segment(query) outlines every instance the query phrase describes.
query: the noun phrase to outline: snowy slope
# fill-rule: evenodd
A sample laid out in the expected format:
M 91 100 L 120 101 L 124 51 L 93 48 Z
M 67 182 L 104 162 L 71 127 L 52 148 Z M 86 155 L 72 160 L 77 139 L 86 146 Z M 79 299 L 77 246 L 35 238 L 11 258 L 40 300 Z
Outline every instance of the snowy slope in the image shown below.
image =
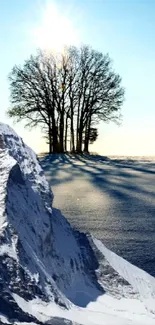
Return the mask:
M 82 249 L 79 244 L 80 238 L 80 234 L 74 232 L 72 228 L 67 221 L 57 209 L 51 209 L 52 199 L 51 191 L 41 168 L 38 163 L 36 156 L 23 142 L 15 133 L 14 131 L 7 126 L 0 124 L 0 168 L 1 172 L 0 185 L 0 190 L 1 194 L 0 201 L 1 210 L 0 223 L 0 257 L 3 265 L 4 260 L 5 267 L 1 266 L 1 284 L 4 288 L 4 284 L 15 293 L 19 293 L 24 298 L 33 299 L 36 295 L 46 301 L 53 301 L 67 308 L 73 303 L 84 306 L 88 303 L 90 299 L 94 299 L 104 291 L 97 281 L 94 270 L 95 261 L 92 257 L 93 253 L 90 247 L 86 245 L 87 241 L 86 235 L 82 240 L 86 248 L 85 252 L 88 257 L 84 257 Z
M 128 263 L 108 250 L 97 239 L 92 242 L 91 237 L 74 230 L 63 216 L 60 211 L 52 208 L 53 195 L 46 180 L 43 172 L 33 151 L 23 143 L 22 139 L 8 126 L 0 124 L 0 290 L 0 323 L 23 324 L 29 323 L 36 324 L 65 324 L 68 319 L 68 324 L 101 325 L 120 324 L 124 325 L 131 324 L 155 324 L 154 292 L 155 280 L 144 272 L 132 266 Z M 99 252 L 103 257 L 103 266 L 100 261 Z M 99 270 L 102 269 L 102 276 Z M 136 269 L 136 276 L 133 275 Z M 148 307 L 151 302 L 151 308 Z
M 151 312 L 155 314 L 155 278 L 150 275 L 149 274 L 133 265 L 108 249 L 102 244 L 102 242 L 94 238 L 94 242 L 96 246 L 104 256 L 111 266 L 118 272 L 120 276 L 130 283 L 135 290 L 135 292 L 138 292 L 140 298 L 144 303 L 147 309 Z

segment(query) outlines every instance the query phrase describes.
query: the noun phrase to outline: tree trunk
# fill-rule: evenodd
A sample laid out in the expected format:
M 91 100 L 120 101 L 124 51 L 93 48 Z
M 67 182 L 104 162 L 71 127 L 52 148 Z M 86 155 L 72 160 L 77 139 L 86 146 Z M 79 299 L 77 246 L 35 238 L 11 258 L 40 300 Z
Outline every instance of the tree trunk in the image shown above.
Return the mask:
M 52 127 L 52 135 L 51 133 L 53 140 L 53 153 L 57 153 L 58 147 L 58 143 L 57 130 L 55 118 L 55 115 L 54 108 L 52 108 L 51 111 Z
M 84 114 L 85 100 L 86 86 L 83 91 L 83 93 L 82 97 L 80 96 L 78 108 L 78 112 L 77 125 L 77 150 L 80 154 L 82 151 L 83 134 L 84 126 L 83 122 Z M 82 99 L 82 105 L 80 109 L 80 107 L 81 97 Z
M 78 153 L 82 153 L 82 135 L 83 133 L 81 129 L 79 131 L 79 138 L 78 149 Z
M 66 113 L 66 119 L 65 128 L 66 126 L 65 131 L 65 151 L 67 151 L 67 140 L 68 126 L 68 117 Z
M 73 119 L 71 119 L 71 150 L 74 154 L 75 150 L 74 137 L 74 132 Z
M 82 147 L 83 133 L 83 123 L 82 116 L 80 120 L 80 125 L 78 135 L 79 133 L 78 144 L 78 151 L 77 149 L 78 153 L 82 153 Z
M 78 106 L 77 122 L 76 137 L 76 150 L 78 153 L 79 149 L 79 124 L 80 110 L 80 102 Z
M 49 154 L 51 154 L 53 152 L 52 147 L 53 147 L 52 144 L 52 140 L 53 139 L 49 138 Z
M 64 113 L 62 110 L 60 118 L 60 152 L 63 153 L 64 151 Z
M 49 126 L 48 134 L 49 144 L 49 153 L 50 155 L 53 151 L 52 138 L 52 131 L 50 123 Z
M 76 151 L 79 153 L 83 152 L 82 151 L 82 143 L 83 129 L 83 125 L 82 121 L 80 121 L 80 125 L 78 125 L 77 134 L 77 140 Z
M 73 119 L 74 115 L 73 108 L 73 103 L 71 103 L 71 150 L 74 154 L 75 150 L 74 135 L 74 123 Z
M 85 136 L 84 148 L 84 152 L 89 153 L 89 145 L 90 133 L 91 121 L 91 117 L 89 117 L 86 125 Z
M 89 148 L 89 141 L 88 136 L 85 142 L 84 151 L 85 153 L 89 153 L 88 146 Z
M 57 134 L 56 126 L 54 126 L 53 130 L 52 134 L 53 132 L 53 153 L 57 153 L 58 149 Z
M 86 125 L 85 134 L 84 147 L 84 152 L 86 152 L 87 154 L 88 150 L 88 141 L 89 143 L 88 138 L 88 128 Z

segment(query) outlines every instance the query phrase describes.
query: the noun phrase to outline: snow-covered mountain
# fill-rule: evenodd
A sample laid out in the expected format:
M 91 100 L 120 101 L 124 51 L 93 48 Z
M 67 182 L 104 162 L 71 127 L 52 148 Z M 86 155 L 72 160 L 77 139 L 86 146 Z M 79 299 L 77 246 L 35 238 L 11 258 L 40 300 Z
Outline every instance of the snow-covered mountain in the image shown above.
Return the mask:
M 23 143 L 22 139 L 7 125 L 0 124 L 0 263 L 0 324 L 24 324 L 28 323 L 39 324 L 77 324 L 116 324 L 116 317 L 119 324 L 144 324 L 138 322 L 141 315 L 145 324 L 155 324 L 155 279 L 143 271 L 138 269 L 120 258 L 105 248 L 102 243 L 73 229 L 60 211 L 52 208 L 53 195 L 42 170 L 33 151 Z M 130 306 L 126 302 L 130 300 Z M 134 310 L 136 305 L 138 310 Z

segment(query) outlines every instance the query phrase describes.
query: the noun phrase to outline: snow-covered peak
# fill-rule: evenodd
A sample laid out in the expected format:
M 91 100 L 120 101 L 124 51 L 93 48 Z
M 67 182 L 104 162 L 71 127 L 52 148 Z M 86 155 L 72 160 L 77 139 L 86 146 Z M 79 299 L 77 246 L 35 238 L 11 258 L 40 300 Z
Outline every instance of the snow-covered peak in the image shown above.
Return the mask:
M 29 297 L 30 300 L 36 296 L 46 301 L 54 301 L 67 308 L 73 303 L 83 306 L 87 304 L 91 296 L 93 300 L 104 291 L 97 281 L 94 270 L 95 261 L 92 257 L 92 251 L 86 243 L 87 241 L 86 236 L 82 237 L 78 232 L 75 232 L 67 221 L 57 209 L 51 209 L 52 200 L 53 196 L 34 152 L 27 146 L 23 142 L 12 129 L 0 123 L 0 169 L 1 173 L 0 182 L 0 243 L 0 256 L 3 266 L 1 272 L 0 284 L 9 288 L 10 294 L 19 294 L 22 298 Z M 80 248 L 82 243 L 83 249 Z
M 23 176 L 30 180 L 33 186 L 38 188 L 38 189 L 43 196 L 43 198 L 45 194 L 46 201 L 45 199 L 47 205 L 48 202 L 48 206 L 51 207 L 52 202 L 53 198 L 53 194 L 45 177 L 42 168 L 41 168 L 36 155 L 33 150 L 24 143 L 21 137 L 19 137 L 13 129 L 9 126 L 5 124 L 1 123 L 0 124 L 0 150 L 4 150 L 8 151 L 9 155 L 18 163 L 23 173 Z

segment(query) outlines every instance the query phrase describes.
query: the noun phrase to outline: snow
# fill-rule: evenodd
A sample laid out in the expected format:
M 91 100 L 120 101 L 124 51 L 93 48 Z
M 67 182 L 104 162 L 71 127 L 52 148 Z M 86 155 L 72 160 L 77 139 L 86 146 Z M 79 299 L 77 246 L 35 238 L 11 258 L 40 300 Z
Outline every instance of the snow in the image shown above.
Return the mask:
M 155 322 L 155 317 L 145 309 L 144 305 L 141 301 L 134 299 L 116 299 L 112 297 L 105 294 L 97 299 L 97 301 L 89 304 L 86 308 L 81 308 L 73 306 L 68 310 L 63 309 L 54 303 L 44 303 L 38 299 L 28 302 L 16 295 L 14 295 L 15 300 L 16 300 L 21 308 L 26 312 L 32 313 L 38 320 L 44 322 L 50 320 L 51 316 L 54 317 L 58 317 L 67 319 L 73 322 L 78 322 L 79 324 L 86 325 L 129 325 L 127 324 L 136 325 L 153 325 Z
M 92 155 L 89 156 L 85 155 L 81 156 L 68 154 L 61 155 L 44 155 L 39 159 L 54 193 L 54 205 L 61 210 L 68 219 L 71 224 L 81 231 L 92 233 L 95 237 L 100 239 L 110 249 L 155 277 L 155 178 L 155 158 L 150 157 L 144 160 L 144 158 L 139 159 L 131 157 L 115 157 L 111 158 Z
M 5 196 L 6 194 L 5 189 L 7 185 L 8 176 L 9 172 L 14 165 L 15 163 L 16 162 L 12 159 L 8 159 L 8 155 L 7 155 L 6 151 L 0 148 L 0 167 L 1 181 L 3 185 L 3 188 L 1 185 L 0 190 L 0 216 L 1 214 L 0 223 L 0 229 L 6 226 L 5 211 Z
M 5 148 L 7 148 L 7 151 L 12 158 L 19 164 L 22 171 L 26 178 L 28 178 L 31 182 L 33 187 L 39 189 L 42 195 L 44 195 L 46 199 L 46 203 L 50 211 L 51 203 L 52 199 L 53 201 L 53 194 L 51 190 L 49 192 L 49 185 L 40 166 L 36 155 L 32 149 L 26 145 L 23 141 L 10 126 L 6 125 L 7 124 L 0 123 L 0 134 L 2 141 L 4 141 L 5 145 L 4 146 L 4 151 L 6 152 Z
M 35 155 L 31 149 L 27 147 L 12 129 L 0 123 L 0 170 L 1 174 L 0 183 L 0 286 L 0 298 L 4 307 L 4 302 L 8 302 L 17 314 L 10 319 L 12 311 L 7 316 L 7 307 L 3 316 L 2 306 L 0 304 L 0 320 L 5 323 L 9 322 L 23 325 L 28 323 L 27 319 L 29 316 L 29 324 L 35 324 L 35 320 L 43 323 L 48 322 L 54 324 L 53 319 L 59 318 L 65 323 L 68 319 L 72 324 L 91 325 L 155 325 L 155 279 L 145 272 L 132 265 L 108 249 L 97 239 L 93 237 L 93 246 L 86 235 L 76 232 L 59 210 L 52 208 L 53 194 Z M 98 277 L 99 266 L 94 245 L 108 265 L 110 270 L 114 270 L 111 274 L 114 278 L 110 290 L 105 286 L 106 278 Z M 113 285 L 120 278 L 128 280 L 130 287 L 122 282 L 118 295 L 116 294 Z
M 47 290 L 46 278 L 53 288 L 48 289 L 48 297 L 50 289 L 52 298 L 54 290 L 66 306 L 70 305 L 68 299 L 78 304 L 84 304 L 86 299 L 81 300 L 81 295 L 74 295 L 78 288 L 79 292 L 85 292 L 85 296 L 93 297 L 98 295 L 99 291 L 92 282 L 91 278 L 87 276 L 81 250 L 74 235 L 72 228 L 61 214 L 61 212 L 55 209 L 51 209 L 52 198 L 50 189 L 42 170 L 38 163 L 35 155 L 28 147 L 24 145 L 21 139 L 11 130 L 7 127 L 0 125 L 0 131 L 2 134 L 4 143 L 5 163 L 3 167 L 5 171 L 4 176 L 7 175 L 6 180 L 1 177 L 1 187 L 4 192 L 4 198 L 7 192 L 7 205 L 4 204 L 5 217 L 3 223 L 11 225 L 17 234 L 25 254 L 29 262 L 22 262 L 22 265 L 31 276 L 35 280 L 35 274 L 39 272 L 40 275 L 41 285 L 45 293 Z M 16 234 L 11 235 L 11 244 L 10 255 L 14 249 L 13 244 Z M 53 280 L 55 274 L 57 279 Z M 3 247 L 1 252 L 5 252 Z M 76 264 L 79 266 L 77 270 Z
M 17 261 L 18 259 L 17 252 L 13 249 L 14 248 L 6 244 L 2 245 L 0 247 L 0 256 L 4 256 L 2 255 L 6 254 Z
M 106 293 L 98 298 L 95 302 L 91 302 L 84 308 L 80 308 L 72 304 L 69 310 L 62 309 L 54 303 L 44 303 L 38 299 L 27 302 L 16 294 L 14 297 L 20 307 L 26 312 L 28 312 L 35 316 L 38 320 L 44 322 L 50 320 L 51 317 L 58 317 L 67 319 L 73 322 L 77 322 L 84 325 L 122 325 L 126 325 L 130 324 L 135 325 L 153 325 L 155 322 L 154 305 L 155 307 L 155 298 L 154 293 L 155 279 L 145 272 L 134 266 L 122 258 L 112 252 L 103 245 L 101 241 L 93 238 L 94 243 L 110 264 L 123 278 L 133 285 L 134 289 L 139 291 L 140 299 L 128 299 L 124 298 L 118 299 Z
M 5 324 L 10 324 L 10 322 L 8 320 L 4 315 L 0 314 L 0 321 L 4 323 Z
M 109 250 L 105 246 L 102 242 L 94 238 L 94 242 L 97 247 L 105 257 L 112 267 L 126 280 L 132 285 L 135 290 L 139 292 L 140 296 L 140 297 L 149 311 L 154 313 L 155 315 L 155 278 L 150 275 L 144 271 L 138 268 Z
M 14 322 L 14 325 L 39 325 L 33 322 L 28 322 L 30 323 L 24 322 Z

